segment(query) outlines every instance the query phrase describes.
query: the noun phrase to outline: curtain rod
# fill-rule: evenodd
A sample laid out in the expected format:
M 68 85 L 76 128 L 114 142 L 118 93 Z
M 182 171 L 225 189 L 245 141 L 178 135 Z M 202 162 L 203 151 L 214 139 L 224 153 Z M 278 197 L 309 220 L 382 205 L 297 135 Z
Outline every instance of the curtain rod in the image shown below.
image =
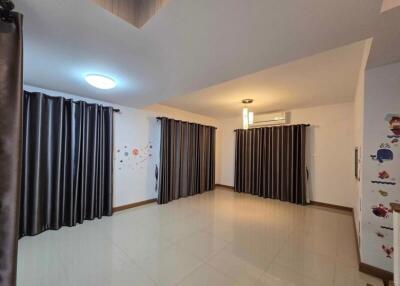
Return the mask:
M 87 102 L 83 100 L 75 100 L 72 98 L 67 98 L 62 96 L 58 96 L 48 95 L 42 92 L 38 92 L 32 91 L 33 92 L 25 90 L 24 89 L 24 93 L 26 92 L 32 94 L 40 94 L 46 97 L 55 98 L 63 98 L 64 100 L 68 100 L 72 102 L 72 103 L 76 103 L 83 102 L 89 105 L 93 105 L 94 104 L 103 106 L 101 104 Z M 117 112 L 116 113 L 120 112 L 120 109 L 116 108 L 114 108 L 110 106 L 104 106 L 105 107 L 110 107 L 112 108 L 113 112 Z
M 164 118 L 166 119 L 178 121 L 183 123 L 194 124 L 202 125 L 204 126 L 213 128 L 218 129 L 217 127 L 203 124 L 191 122 L 180 120 L 175 119 L 162 116 L 160 117 L 156 117 L 157 120 L 160 120 Z

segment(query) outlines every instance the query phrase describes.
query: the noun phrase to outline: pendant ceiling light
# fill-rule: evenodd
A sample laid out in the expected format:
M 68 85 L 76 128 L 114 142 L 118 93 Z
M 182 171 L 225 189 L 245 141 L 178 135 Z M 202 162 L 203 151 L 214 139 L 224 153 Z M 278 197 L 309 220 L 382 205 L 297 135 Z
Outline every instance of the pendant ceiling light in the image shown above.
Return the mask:
M 251 124 L 252 126 L 254 119 L 254 114 L 253 112 L 249 112 L 247 105 L 251 104 L 253 101 L 253 99 L 245 99 L 241 101 L 244 105 L 243 112 L 242 110 L 243 122 L 243 129 L 248 129 Z

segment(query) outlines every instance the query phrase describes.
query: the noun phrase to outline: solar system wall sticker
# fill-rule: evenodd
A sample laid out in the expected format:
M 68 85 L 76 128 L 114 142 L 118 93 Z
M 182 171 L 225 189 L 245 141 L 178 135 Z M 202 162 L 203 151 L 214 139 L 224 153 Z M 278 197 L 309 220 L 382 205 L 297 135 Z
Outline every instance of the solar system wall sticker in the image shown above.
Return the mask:
M 148 142 L 145 146 L 141 147 L 129 147 L 125 145 L 116 149 L 116 156 L 114 157 L 117 163 L 118 170 L 132 170 L 143 169 L 147 161 L 151 159 L 152 155 L 152 151 L 153 147 L 151 142 Z

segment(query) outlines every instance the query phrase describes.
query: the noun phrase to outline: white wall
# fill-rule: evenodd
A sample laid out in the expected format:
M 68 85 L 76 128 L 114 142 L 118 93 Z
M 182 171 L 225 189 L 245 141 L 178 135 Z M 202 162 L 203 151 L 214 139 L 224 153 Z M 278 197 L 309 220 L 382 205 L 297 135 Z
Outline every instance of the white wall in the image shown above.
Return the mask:
M 363 159 L 362 200 L 361 233 L 361 258 L 363 262 L 389 271 L 393 271 L 393 258 L 388 257 L 384 250 L 393 247 L 393 232 L 382 227 L 392 227 L 392 213 L 388 212 L 385 217 L 384 212 L 377 213 L 373 210 L 381 204 L 385 208 L 389 208 L 389 203 L 392 202 L 400 201 L 400 144 L 391 140 L 400 138 L 394 138 L 389 124 L 385 118 L 388 114 L 398 114 L 400 117 L 400 63 L 399 63 L 371 69 L 366 71 L 365 80 L 364 111 L 364 121 L 363 140 L 364 146 Z M 382 144 L 387 145 L 383 148 L 392 150 L 394 156 L 394 160 L 380 162 L 371 158 L 371 155 L 375 155 Z M 382 171 L 387 171 L 390 175 L 388 179 L 384 179 L 378 178 L 378 173 Z M 381 184 L 374 183 L 371 181 L 390 182 L 396 185 Z
M 353 103 L 343 103 L 345 104 L 330 105 L 301 109 L 291 110 L 291 124 L 309 123 L 307 149 L 310 174 L 311 200 L 326 203 L 334 204 L 344 206 L 353 207 L 353 200 L 352 198 L 355 186 L 353 163 L 354 153 L 354 134 L 353 116 L 354 110 Z M 236 129 L 241 128 L 241 117 L 236 118 L 221 120 L 220 124 L 221 128 L 221 149 L 220 153 L 221 167 L 220 183 L 226 185 L 234 186 L 234 154 L 235 150 L 234 131 Z
M 360 234 L 361 214 L 360 216 L 361 208 L 362 186 L 362 154 L 364 150 L 363 141 L 363 130 L 364 102 L 364 86 L 365 82 L 364 77 L 364 70 L 361 70 L 360 77 L 358 82 L 354 105 L 354 147 L 357 147 L 359 152 L 357 160 L 358 160 L 359 168 L 358 172 L 359 174 L 359 180 L 355 180 L 355 185 L 354 192 L 352 198 L 353 202 L 352 209 L 353 207 L 354 218 L 356 229 L 356 233 L 358 241 L 358 245 L 360 246 Z
M 395 214 L 394 212 L 394 218 L 393 222 L 394 226 L 394 246 L 395 250 L 394 257 L 394 279 L 395 285 L 400 285 L 400 212 L 396 212 Z
M 114 114 L 114 206 L 119 206 L 142 201 L 157 198 L 155 174 L 155 169 L 159 162 L 159 125 L 156 119 L 157 116 L 163 116 L 203 124 L 217 126 L 217 121 L 208 117 L 160 105 L 156 105 L 152 106 L 147 109 L 136 109 L 105 102 L 85 98 L 55 91 L 48 90 L 26 85 L 24 90 L 41 92 L 51 96 L 60 96 L 77 100 L 81 100 L 92 103 L 96 103 L 120 109 L 120 112 Z M 139 154 L 135 156 L 132 152 L 133 149 L 139 149 Z M 215 158 L 217 167 L 219 163 L 218 157 Z
M 354 103 L 354 143 L 355 147 L 358 147 L 359 154 L 357 160 L 358 160 L 359 168 L 358 172 L 359 176 L 359 180 L 355 180 L 355 187 L 353 195 L 353 207 L 354 219 L 355 223 L 358 242 L 358 246 L 360 246 L 361 234 L 360 230 L 361 220 L 362 181 L 363 174 L 362 161 L 364 149 L 363 141 L 364 131 L 364 105 L 365 83 L 365 70 L 367 63 L 372 43 L 372 39 L 370 39 L 365 43 L 363 58 L 361 63 L 359 76 L 356 89 Z

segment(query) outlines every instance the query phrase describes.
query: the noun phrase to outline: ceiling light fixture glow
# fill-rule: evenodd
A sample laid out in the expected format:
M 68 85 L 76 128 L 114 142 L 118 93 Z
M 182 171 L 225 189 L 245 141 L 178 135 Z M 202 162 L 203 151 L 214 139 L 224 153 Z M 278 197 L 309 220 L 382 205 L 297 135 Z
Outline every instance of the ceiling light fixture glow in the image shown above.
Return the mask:
M 102 89 L 111 89 L 115 87 L 117 85 L 115 80 L 109 77 L 97 74 L 88 74 L 90 75 L 86 75 L 85 80 L 91 85 L 97 88 Z
M 249 118 L 248 119 L 249 125 L 253 125 L 254 123 L 254 112 L 249 112 L 248 114 Z
M 243 129 L 247 130 L 251 124 L 252 125 L 254 122 L 254 113 L 249 111 L 247 105 L 252 103 L 253 101 L 253 99 L 246 99 L 242 100 L 242 102 L 244 104 L 244 108 L 242 109 L 243 125 Z

